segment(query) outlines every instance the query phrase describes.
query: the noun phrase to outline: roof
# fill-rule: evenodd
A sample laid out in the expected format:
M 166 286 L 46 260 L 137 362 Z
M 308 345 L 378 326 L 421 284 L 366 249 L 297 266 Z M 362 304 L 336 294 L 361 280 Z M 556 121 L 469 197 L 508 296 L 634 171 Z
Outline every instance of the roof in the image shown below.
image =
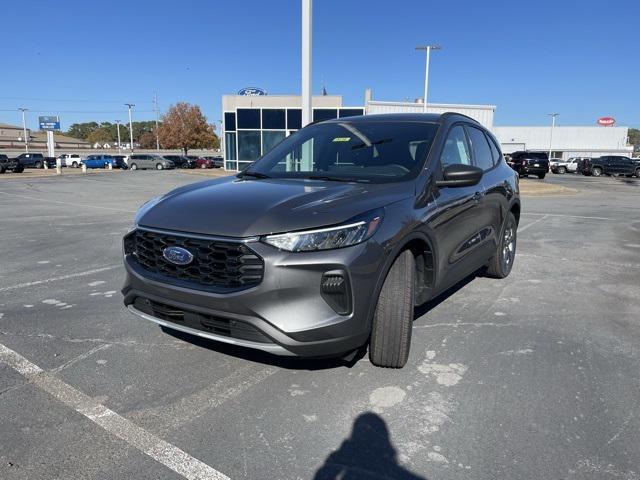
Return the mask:
M 390 122 L 414 122 L 437 123 L 441 121 L 445 115 L 457 116 L 477 124 L 477 121 L 465 115 L 454 112 L 447 112 L 445 113 L 397 113 L 373 114 L 358 116 L 346 117 L 328 120 L 326 122 L 338 123 L 341 122 L 370 122 L 368 121 L 377 122 L 383 121 Z
M 17 129 L 22 130 L 22 127 L 20 126 L 13 125 L 2 123 L 0 123 L 0 128 Z
M 55 132 L 55 136 L 54 139 L 59 142 L 78 143 L 89 144 L 89 142 L 85 140 L 71 137 L 59 132 Z M 46 140 L 46 131 L 33 131 L 31 137 L 37 140 Z

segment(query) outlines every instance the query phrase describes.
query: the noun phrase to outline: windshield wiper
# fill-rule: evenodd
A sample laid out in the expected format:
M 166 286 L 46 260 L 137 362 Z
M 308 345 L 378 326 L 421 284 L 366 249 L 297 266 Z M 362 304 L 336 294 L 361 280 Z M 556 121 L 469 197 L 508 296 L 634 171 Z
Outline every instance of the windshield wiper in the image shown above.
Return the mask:
M 266 179 L 271 178 L 270 176 L 259 172 L 249 171 L 244 171 L 237 174 L 237 178 L 251 177 L 259 179 Z
M 340 177 L 329 176 L 321 175 L 313 176 L 302 177 L 307 179 L 316 180 L 332 181 L 345 182 L 354 182 L 367 183 L 370 181 L 366 179 L 356 179 Z

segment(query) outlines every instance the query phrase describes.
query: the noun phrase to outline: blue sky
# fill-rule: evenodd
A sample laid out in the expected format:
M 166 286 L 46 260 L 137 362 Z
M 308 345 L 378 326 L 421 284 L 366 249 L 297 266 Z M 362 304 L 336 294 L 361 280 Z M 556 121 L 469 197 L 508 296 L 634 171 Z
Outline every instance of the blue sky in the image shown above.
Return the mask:
M 599 116 L 614 116 L 620 125 L 640 127 L 640 36 L 638 32 L 639 0 L 610 1 L 570 0 L 516 2 L 511 1 L 343 0 L 314 0 L 313 90 L 318 95 L 324 84 L 330 94 L 342 94 L 346 105 L 362 105 L 365 87 L 372 88 L 375 100 L 409 100 L 422 96 L 424 56 L 413 48 L 427 42 L 441 43 L 443 50 L 432 54 L 429 101 L 444 103 L 497 104 L 496 125 L 525 125 L 548 124 L 547 112 L 559 112 L 558 125 L 593 125 Z M 22 106 L 30 109 L 28 124 L 34 129 L 37 115 L 60 113 L 63 129 L 73 122 L 126 120 L 125 102 L 135 102 L 134 120 L 153 119 L 151 98 L 157 91 L 161 110 L 180 100 L 199 104 L 211 122 L 220 119 L 221 95 L 246 86 L 261 86 L 274 95 L 300 92 L 300 0 L 245 1 L 183 0 L 114 0 L 98 3 L 77 0 L 45 1 L 23 0 L 3 5 L 2 26 L 3 48 L 0 81 L 0 122 L 20 124 L 19 112 L 11 111 Z M 27 13 L 28 29 L 22 26 Z

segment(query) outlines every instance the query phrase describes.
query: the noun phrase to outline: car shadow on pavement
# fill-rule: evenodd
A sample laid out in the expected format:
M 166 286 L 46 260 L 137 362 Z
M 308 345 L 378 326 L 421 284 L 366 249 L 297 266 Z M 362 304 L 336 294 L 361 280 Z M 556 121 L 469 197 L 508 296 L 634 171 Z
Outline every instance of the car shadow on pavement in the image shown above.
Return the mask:
M 443 302 L 451 296 L 455 294 L 474 280 L 479 277 L 483 276 L 485 273 L 485 268 L 482 268 L 460 281 L 437 296 L 421 305 L 414 308 L 414 322 L 418 319 Z
M 427 480 L 426 478 L 415 474 L 398 464 L 398 452 L 391 442 L 389 431 L 385 422 L 380 416 L 372 412 L 365 412 L 357 417 L 353 425 L 351 436 L 342 442 L 339 449 L 331 453 L 320 468 L 315 474 L 314 480 L 356 480 L 379 479 L 410 480 Z
M 352 368 L 359 360 L 363 358 L 366 352 L 366 348 L 362 348 L 349 354 L 343 358 L 305 358 L 284 356 L 280 356 L 240 346 L 231 345 L 200 337 L 168 328 L 161 327 L 164 333 L 194 345 L 234 357 L 252 362 L 270 365 L 286 369 L 297 370 L 322 370 L 343 367 Z

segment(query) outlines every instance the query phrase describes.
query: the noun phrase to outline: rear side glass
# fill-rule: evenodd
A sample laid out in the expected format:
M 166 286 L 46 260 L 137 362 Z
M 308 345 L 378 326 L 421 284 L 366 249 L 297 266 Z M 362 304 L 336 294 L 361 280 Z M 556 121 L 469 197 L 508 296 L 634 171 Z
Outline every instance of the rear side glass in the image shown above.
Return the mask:
M 467 130 L 470 138 L 474 155 L 475 165 L 485 171 L 491 169 L 494 164 L 493 155 L 491 149 L 483 132 L 475 127 L 467 126 Z

